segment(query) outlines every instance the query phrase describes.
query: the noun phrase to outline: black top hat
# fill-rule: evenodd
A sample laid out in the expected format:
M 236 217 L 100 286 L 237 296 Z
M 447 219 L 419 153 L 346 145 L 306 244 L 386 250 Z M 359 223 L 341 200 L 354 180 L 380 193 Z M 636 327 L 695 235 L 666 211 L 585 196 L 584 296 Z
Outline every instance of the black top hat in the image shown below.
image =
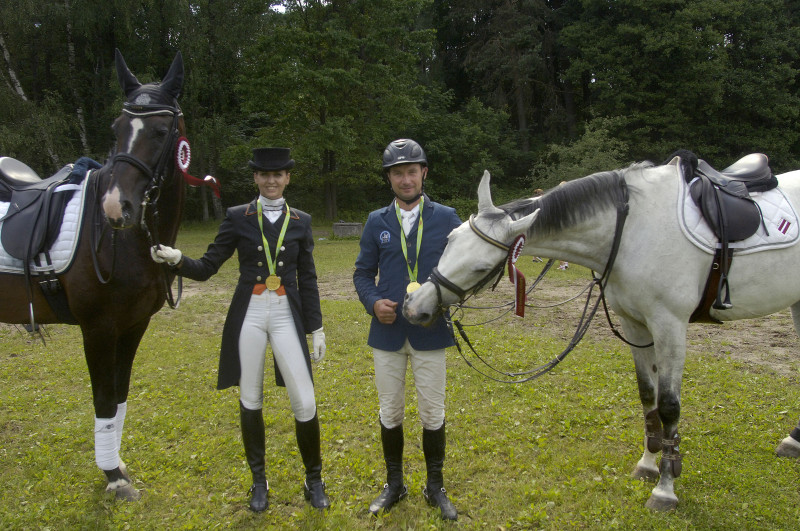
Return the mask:
M 269 147 L 265 148 L 257 148 L 253 149 L 253 159 L 248 162 L 249 166 L 255 170 L 266 171 L 272 171 L 287 170 L 293 168 L 295 161 L 290 158 L 290 148 Z

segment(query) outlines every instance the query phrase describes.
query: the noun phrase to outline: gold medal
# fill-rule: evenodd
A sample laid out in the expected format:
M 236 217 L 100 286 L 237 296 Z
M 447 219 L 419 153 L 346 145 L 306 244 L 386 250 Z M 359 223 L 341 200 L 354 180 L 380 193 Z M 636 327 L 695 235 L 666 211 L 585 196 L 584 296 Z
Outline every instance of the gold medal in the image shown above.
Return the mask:
M 415 281 L 410 283 L 409 283 L 407 287 L 407 293 L 412 293 L 421 287 L 420 283 L 419 283 Z
M 265 282 L 266 287 L 271 291 L 275 291 L 279 288 L 281 284 L 281 280 L 279 276 L 275 275 L 269 275 Z

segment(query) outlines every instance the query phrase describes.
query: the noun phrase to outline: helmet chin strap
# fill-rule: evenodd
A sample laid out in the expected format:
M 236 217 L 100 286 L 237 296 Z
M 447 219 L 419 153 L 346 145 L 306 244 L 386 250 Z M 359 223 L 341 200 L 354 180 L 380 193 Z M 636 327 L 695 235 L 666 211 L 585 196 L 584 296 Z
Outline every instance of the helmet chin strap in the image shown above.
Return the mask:
M 395 196 L 397 200 L 406 204 L 406 205 L 410 205 L 414 203 L 419 200 L 422 196 L 422 191 L 421 193 L 417 195 L 413 198 L 409 200 L 402 199 L 402 198 L 396 195 Z

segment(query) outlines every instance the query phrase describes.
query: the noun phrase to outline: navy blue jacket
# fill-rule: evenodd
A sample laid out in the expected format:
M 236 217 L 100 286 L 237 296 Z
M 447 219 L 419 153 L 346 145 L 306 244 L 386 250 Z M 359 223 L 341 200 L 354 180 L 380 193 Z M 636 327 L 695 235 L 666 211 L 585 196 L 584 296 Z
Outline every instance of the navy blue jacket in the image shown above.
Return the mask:
M 239 335 L 255 284 L 264 283 L 269 273 L 254 199 L 251 203 L 229 208 L 214 241 L 209 246 L 204 256 L 196 260 L 186 257 L 177 272 L 182 276 L 196 280 L 203 281 L 214 275 L 235 250 L 238 254 L 240 276 L 228 312 L 223 329 L 217 388 L 222 389 L 238 384 L 241 372 L 238 347 Z M 322 320 L 316 272 L 312 254 L 314 245 L 311 226 L 311 216 L 290 206 L 291 215 L 276 267 L 276 272 L 285 288 L 308 369 L 311 375 L 311 362 L 305 335 L 322 327 Z M 272 258 L 276 256 L 276 245 L 286 213 L 285 212 L 272 224 L 265 220 L 263 224 L 265 236 L 269 243 Z M 276 384 L 283 386 L 283 378 L 275 363 Z
M 402 307 L 407 286 L 410 282 L 408 269 L 401 249 L 400 228 L 393 201 L 389 206 L 371 212 L 365 225 L 360 240 L 360 252 L 355 265 L 353 281 L 360 300 L 369 314 L 373 316 L 368 337 L 368 345 L 381 350 L 392 351 L 400 350 L 407 339 L 413 348 L 419 350 L 434 350 L 444 348 L 455 344 L 442 316 L 429 327 L 413 325 L 402 316 Z M 420 284 L 426 280 L 442 255 L 450 232 L 462 224 L 453 208 L 436 203 L 425 196 L 422 215 L 423 229 L 417 280 Z M 391 324 L 381 324 L 374 315 L 373 306 L 379 299 L 388 299 L 398 303 L 396 320 Z M 407 237 L 408 257 L 413 269 L 416 258 L 417 225 Z

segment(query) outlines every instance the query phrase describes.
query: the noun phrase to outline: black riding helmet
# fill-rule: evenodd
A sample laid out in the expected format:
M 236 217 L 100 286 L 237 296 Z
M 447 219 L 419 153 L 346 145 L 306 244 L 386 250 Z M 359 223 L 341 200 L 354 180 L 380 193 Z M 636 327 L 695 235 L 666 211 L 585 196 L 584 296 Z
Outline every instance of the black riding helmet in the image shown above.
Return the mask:
M 383 155 L 383 161 L 384 177 L 387 183 L 390 184 L 388 174 L 391 167 L 404 164 L 419 163 L 422 167 L 427 168 L 427 160 L 426 155 L 423 149 L 416 141 L 409 139 L 398 139 L 391 142 L 385 149 Z M 417 196 L 409 201 L 404 200 L 398 197 L 396 198 L 404 203 L 411 204 L 422 196 L 422 192 Z M 424 186 L 425 180 L 423 176 L 422 189 L 424 193 Z
M 423 167 L 427 167 L 427 160 L 426 155 L 423 149 L 416 141 L 409 139 L 398 139 L 391 142 L 384 151 L 383 156 L 383 170 L 387 172 L 390 167 L 402 164 L 416 163 L 420 163 Z

